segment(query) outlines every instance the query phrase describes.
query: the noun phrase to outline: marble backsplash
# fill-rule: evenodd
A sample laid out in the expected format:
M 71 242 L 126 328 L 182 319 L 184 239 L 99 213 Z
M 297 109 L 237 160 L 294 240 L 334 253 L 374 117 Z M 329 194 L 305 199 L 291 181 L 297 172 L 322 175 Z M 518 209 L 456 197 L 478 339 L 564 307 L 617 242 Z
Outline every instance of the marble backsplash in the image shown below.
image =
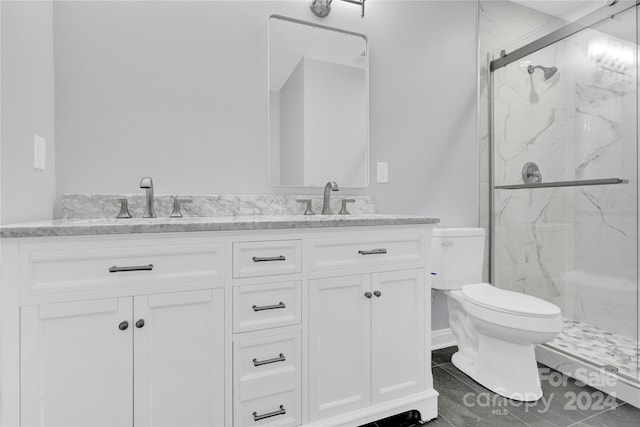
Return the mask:
M 311 199 L 313 211 L 318 214 L 322 211 L 323 195 L 179 195 L 178 199 L 189 199 L 193 202 L 181 204 L 181 210 L 184 217 L 258 216 L 265 215 L 302 215 L 305 210 L 305 204 L 296 202 L 301 199 Z M 135 218 L 143 217 L 145 196 L 141 194 L 126 194 L 112 195 L 90 194 L 66 194 L 61 196 L 61 211 L 63 219 L 82 219 L 115 218 L 121 209 L 119 199 L 126 198 L 130 214 Z M 370 214 L 376 212 L 375 196 L 336 195 L 334 192 L 331 197 L 331 207 L 333 213 L 339 213 L 342 199 L 354 199 L 355 203 L 348 203 L 347 208 L 351 214 Z M 168 218 L 173 209 L 174 195 L 154 194 L 156 216 L 160 218 Z

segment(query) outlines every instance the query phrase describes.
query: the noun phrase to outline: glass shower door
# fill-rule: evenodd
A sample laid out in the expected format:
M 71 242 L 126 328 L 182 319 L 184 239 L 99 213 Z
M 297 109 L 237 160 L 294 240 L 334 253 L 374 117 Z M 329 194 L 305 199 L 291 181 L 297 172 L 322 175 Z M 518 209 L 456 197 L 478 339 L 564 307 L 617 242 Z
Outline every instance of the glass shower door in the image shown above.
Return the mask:
M 496 286 L 542 298 L 560 306 L 564 319 L 564 332 L 547 346 L 557 351 L 638 382 L 638 110 L 636 9 L 633 8 L 533 52 L 492 72 L 492 182 L 491 279 Z

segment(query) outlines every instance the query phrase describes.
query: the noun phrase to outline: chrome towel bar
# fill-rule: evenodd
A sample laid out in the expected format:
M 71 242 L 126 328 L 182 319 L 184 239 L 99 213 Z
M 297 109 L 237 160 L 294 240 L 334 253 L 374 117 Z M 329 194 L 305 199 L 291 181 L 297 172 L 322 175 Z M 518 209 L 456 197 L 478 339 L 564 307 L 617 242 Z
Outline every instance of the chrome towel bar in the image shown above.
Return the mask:
M 566 181 L 548 182 L 524 184 L 504 185 L 494 186 L 495 189 L 521 189 L 544 188 L 567 187 L 579 186 L 602 185 L 627 184 L 629 181 L 624 179 L 616 178 L 609 178 L 605 179 L 598 179 L 582 180 Z

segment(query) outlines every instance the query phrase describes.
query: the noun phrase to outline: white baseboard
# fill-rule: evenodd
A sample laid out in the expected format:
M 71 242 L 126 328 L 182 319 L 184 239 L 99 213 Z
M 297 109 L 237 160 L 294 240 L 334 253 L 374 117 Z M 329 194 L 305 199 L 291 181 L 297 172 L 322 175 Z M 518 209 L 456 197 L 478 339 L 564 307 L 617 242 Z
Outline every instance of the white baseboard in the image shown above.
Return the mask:
M 431 350 L 436 350 L 456 345 L 457 344 L 454 336 L 450 328 L 434 330 L 431 331 Z

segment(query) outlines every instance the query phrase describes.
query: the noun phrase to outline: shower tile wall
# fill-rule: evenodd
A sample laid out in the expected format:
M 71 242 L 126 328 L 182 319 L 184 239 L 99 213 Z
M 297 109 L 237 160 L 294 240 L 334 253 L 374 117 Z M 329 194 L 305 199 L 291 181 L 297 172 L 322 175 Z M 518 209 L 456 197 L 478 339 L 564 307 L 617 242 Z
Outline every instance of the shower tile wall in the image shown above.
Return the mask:
M 479 225 L 488 230 L 490 226 L 490 203 L 489 196 L 490 192 L 489 167 L 490 162 L 489 137 L 489 88 L 487 84 L 488 70 L 488 58 L 497 55 L 501 49 L 512 51 L 517 48 L 536 38 L 540 35 L 562 26 L 563 22 L 550 16 L 509 1 L 482 0 L 478 3 L 479 37 L 478 55 L 479 84 L 478 95 L 479 115 L 478 119 L 479 161 Z M 489 281 L 489 238 L 486 242 L 485 269 L 484 280 Z
M 517 190 L 496 190 L 494 204 L 494 283 L 500 287 L 542 297 L 560 306 L 565 317 L 591 324 L 637 340 L 637 246 L 636 123 L 637 117 L 635 68 L 629 67 L 623 73 L 608 71 L 587 57 L 589 41 L 603 35 L 596 30 L 587 30 L 578 35 L 537 52 L 494 73 L 494 175 L 496 185 L 522 183 L 521 170 L 525 162 L 533 161 L 539 165 L 544 181 L 555 181 L 619 177 L 631 181 L 625 185 Z M 559 72 L 546 82 L 540 69 L 531 76 L 526 70 L 527 65 L 557 66 Z

